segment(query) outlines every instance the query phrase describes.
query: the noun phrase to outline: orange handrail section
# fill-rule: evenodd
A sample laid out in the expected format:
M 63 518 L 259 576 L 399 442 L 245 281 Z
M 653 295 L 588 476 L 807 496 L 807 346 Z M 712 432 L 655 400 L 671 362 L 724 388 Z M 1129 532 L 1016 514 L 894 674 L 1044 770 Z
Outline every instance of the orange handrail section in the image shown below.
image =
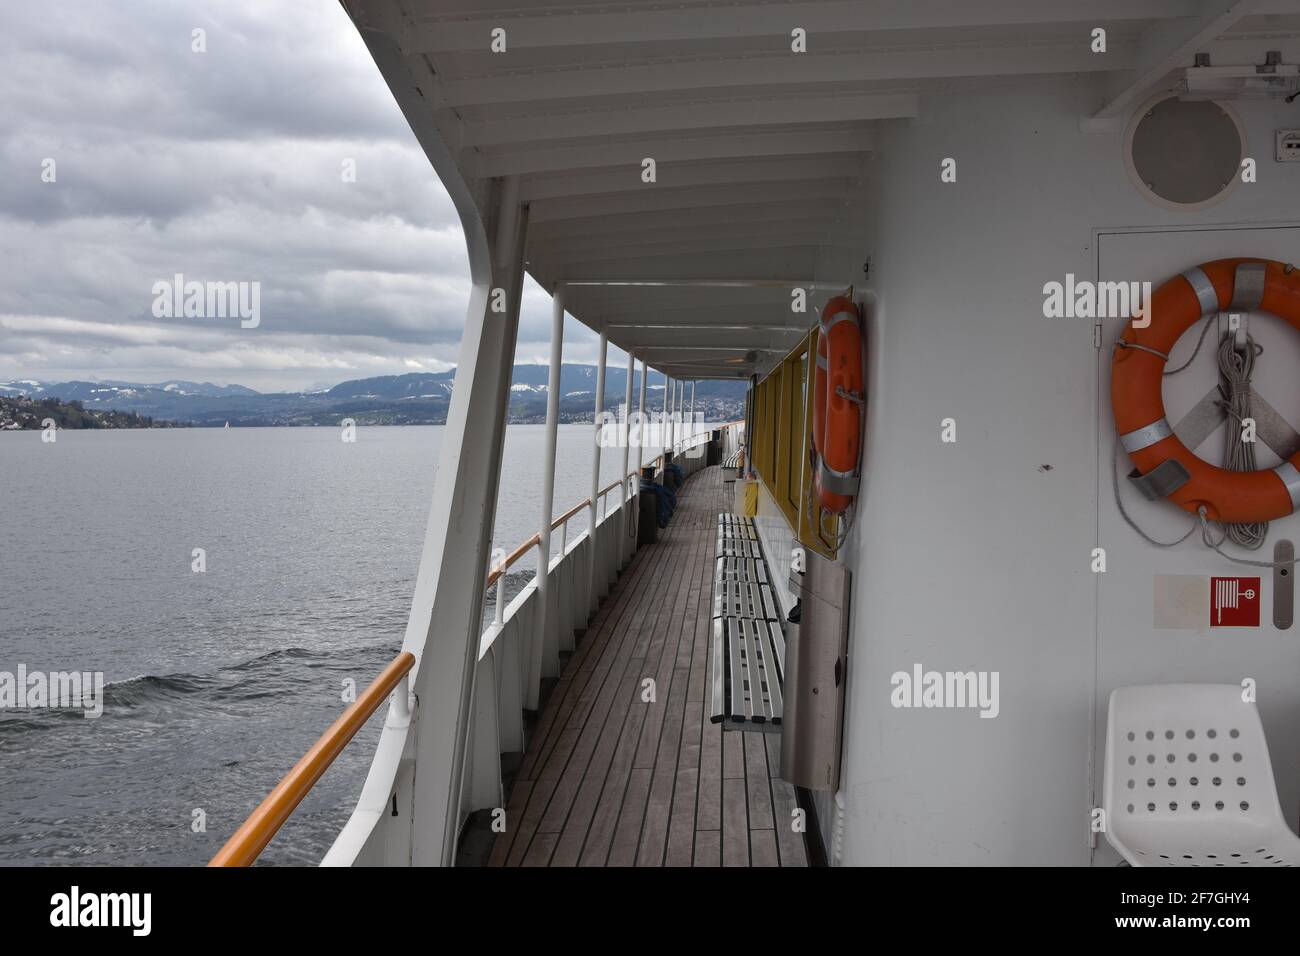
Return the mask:
M 369 718 L 399 685 L 415 663 L 416 657 L 408 651 L 399 654 L 329 728 L 294 766 L 209 862 L 209 867 L 244 867 L 252 864 L 310 790 Z

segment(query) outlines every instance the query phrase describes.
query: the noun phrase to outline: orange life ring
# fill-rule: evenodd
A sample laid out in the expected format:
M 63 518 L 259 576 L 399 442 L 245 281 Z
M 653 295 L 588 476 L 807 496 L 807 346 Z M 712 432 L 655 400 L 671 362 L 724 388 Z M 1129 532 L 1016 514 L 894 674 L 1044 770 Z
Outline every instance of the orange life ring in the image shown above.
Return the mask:
M 856 305 L 847 297 L 835 296 L 827 303 L 821 314 L 813 389 L 813 466 L 814 488 L 823 510 L 835 514 L 843 513 L 851 504 L 858 491 L 862 412 L 864 399 L 861 318 Z
M 1264 259 L 1234 258 L 1208 262 L 1192 268 L 1163 284 L 1153 295 L 1145 310 L 1151 324 L 1144 328 L 1128 327 L 1113 354 L 1111 389 L 1113 414 L 1120 442 L 1141 474 L 1146 475 L 1172 458 L 1186 470 L 1188 479 L 1166 497 L 1193 513 L 1203 506 L 1211 520 L 1232 523 L 1267 522 L 1290 514 L 1300 506 L 1300 452 L 1276 468 L 1235 473 L 1197 458 L 1174 433 L 1165 413 L 1161 388 L 1167 357 L 1178 338 L 1202 317 L 1224 311 L 1267 311 L 1300 329 L 1300 271 L 1290 265 Z

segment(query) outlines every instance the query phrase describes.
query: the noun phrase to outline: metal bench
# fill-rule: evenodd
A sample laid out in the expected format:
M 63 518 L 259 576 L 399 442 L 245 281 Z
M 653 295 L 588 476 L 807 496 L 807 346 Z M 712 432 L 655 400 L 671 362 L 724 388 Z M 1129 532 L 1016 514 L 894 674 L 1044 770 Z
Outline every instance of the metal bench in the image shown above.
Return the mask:
M 740 453 L 737 452 L 723 458 L 721 465 L 722 473 L 722 478 L 724 482 L 734 482 L 738 475 L 740 468 Z
M 749 540 L 741 538 L 724 538 L 720 536 L 717 540 L 716 553 L 717 558 L 746 558 L 758 560 L 762 559 L 761 548 L 757 540 Z
M 713 618 L 731 617 L 761 620 L 778 620 L 775 601 L 770 585 L 756 581 L 740 580 L 721 581 L 715 580 L 714 593 Z
M 780 622 L 747 618 L 723 617 L 714 619 L 713 662 L 713 723 L 725 721 L 732 725 L 770 725 L 772 729 L 778 729 L 783 716 L 784 640 Z M 745 729 L 768 729 L 759 726 Z
M 782 719 L 785 643 L 782 625 L 753 519 L 726 513 L 718 515 L 716 567 L 713 588 L 713 617 L 711 705 L 711 720 L 727 729 L 752 730 L 779 730 Z
M 743 582 L 755 582 L 762 585 L 768 585 L 769 581 L 765 562 L 760 559 L 749 557 L 724 556 L 717 558 L 717 567 L 715 575 L 715 583 L 732 581 Z

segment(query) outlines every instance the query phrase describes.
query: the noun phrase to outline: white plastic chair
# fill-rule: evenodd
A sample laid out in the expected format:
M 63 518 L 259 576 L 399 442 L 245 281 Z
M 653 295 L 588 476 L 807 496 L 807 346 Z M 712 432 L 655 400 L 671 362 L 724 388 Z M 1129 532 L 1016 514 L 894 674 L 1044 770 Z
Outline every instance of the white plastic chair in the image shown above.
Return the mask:
M 1300 839 L 1286 824 L 1278 799 L 1264 732 L 1255 704 L 1242 701 L 1242 688 L 1235 685 L 1169 684 L 1118 688 L 1110 695 L 1103 793 L 1107 839 L 1132 866 L 1300 866 Z

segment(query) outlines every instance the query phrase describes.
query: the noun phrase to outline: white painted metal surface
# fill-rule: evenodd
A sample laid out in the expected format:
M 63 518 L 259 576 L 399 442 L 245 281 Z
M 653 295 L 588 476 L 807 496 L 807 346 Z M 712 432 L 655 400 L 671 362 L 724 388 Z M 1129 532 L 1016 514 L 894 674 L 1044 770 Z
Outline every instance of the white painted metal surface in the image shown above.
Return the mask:
M 599 337 L 597 378 L 593 428 L 593 441 L 591 486 L 589 516 L 589 527 L 596 527 L 600 502 L 600 469 L 602 445 L 602 434 L 608 349 L 608 336 L 606 330 L 602 330 Z M 594 613 L 602 588 L 597 588 L 597 562 L 594 549 L 590 556 L 589 585 L 589 612 Z
M 861 503 L 842 559 L 855 571 L 842 792 L 818 811 L 843 863 L 1111 863 L 1087 838 L 1086 817 L 1097 801 L 1103 700 L 1119 679 L 1178 660 L 1205 681 L 1239 666 L 1293 673 L 1293 650 L 1269 645 L 1191 647 L 1152 633 L 1143 603 L 1150 576 L 1195 560 L 1201 573 L 1233 571 L 1216 558 L 1148 553 L 1119 542 L 1097 466 L 1107 418 L 1090 322 L 1043 318 L 1042 284 L 1066 275 L 1097 277 L 1099 235 L 1143 228 L 1272 223 L 1300 193 L 1299 165 L 1266 166 L 1274 128 L 1295 124 L 1281 105 L 1239 105 L 1260 177 L 1196 216 L 1146 205 L 1126 181 L 1113 122 L 1204 47 L 1219 62 L 1259 62 L 1266 47 L 1300 59 L 1300 4 L 1293 0 L 1226 0 L 1213 9 L 1199 0 L 925 0 L 904 4 L 857 0 L 600 6 L 536 0 L 347 0 L 346 4 L 464 221 L 474 282 L 459 375 L 406 645 L 417 653 L 415 726 L 390 715 L 360 806 L 326 862 L 448 862 L 462 810 L 499 800 L 499 754 L 519 742 L 518 715 L 540 675 L 536 585 L 513 601 L 493 639 L 479 647 L 476 615 L 493 499 L 481 485 L 499 462 L 499 437 L 470 429 L 470 411 L 500 416 L 512 347 L 484 335 L 483 308 L 495 272 L 488 245 L 503 189 L 528 206 L 527 269 L 547 289 L 564 282 L 567 311 L 642 360 L 641 409 L 650 365 L 674 381 L 762 374 L 804 335 L 813 317 L 791 312 L 791 289 L 810 289 L 810 313 L 831 293 L 853 283 L 868 297 L 869 423 Z M 890 676 L 919 662 L 930 668 L 999 671 L 1003 698 L 999 717 L 891 706 Z M 574 568 L 617 566 L 600 553 L 609 514 L 542 575 L 559 632 L 586 612 L 592 588 Z M 1269 737 L 1293 748 L 1300 704 L 1286 691 L 1260 700 Z M 789 531 L 760 497 L 769 557 L 787 550 Z M 1283 811 L 1295 819 L 1296 768 L 1277 761 Z M 1099 536 L 1115 551 L 1104 579 L 1088 569 Z M 1258 254 L 1219 237 L 1212 255 Z M 489 50 L 491 28 L 506 29 L 506 52 Z M 940 442 L 940 422 L 955 420 L 957 442 Z M 792 50 L 792 28 L 806 29 L 807 53 Z M 1088 39 L 1101 24 L 1107 50 L 1093 53 Z M 955 182 L 938 178 L 945 158 L 955 160 Z
M 542 465 L 540 543 L 538 567 L 545 568 L 551 564 L 551 540 L 554 499 L 554 475 L 556 456 L 564 325 L 564 288 L 561 284 L 553 290 L 550 362 L 548 376 L 547 410 L 545 448 Z M 549 575 L 543 574 L 538 577 L 538 619 L 536 623 L 540 637 L 533 645 L 526 700 L 528 709 L 537 710 L 541 678 L 556 675 L 558 663 L 557 629 L 552 608 L 548 604 Z
M 1111 491 L 1111 467 L 1126 474 L 1132 465 L 1113 461 L 1109 350 L 1120 325 L 1106 322 L 1095 375 L 1101 399 L 1096 410 L 1098 509 L 1098 544 L 1106 548 L 1108 571 L 1097 579 L 1097 671 L 1093 759 L 1096 767 L 1103 767 L 1108 697 L 1119 686 L 1165 682 L 1210 683 L 1251 679 L 1257 687 L 1259 716 L 1270 739 L 1280 747 L 1295 739 L 1300 720 L 1300 690 L 1289 676 L 1300 672 L 1300 643 L 1270 628 L 1271 571 L 1234 565 L 1207 551 L 1197 535 L 1175 548 L 1159 549 L 1140 539 L 1121 519 Z M 1095 240 L 1095 269 L 1103 281 L 1131 274 L 1168 277 L 1209 259 L 1244 254 L 1292 260 L 1300 248 L 1300 226 L 1277 223 L 1267 226 L 1119 228 L 1100 231 Z M 1191 627 L 1163 628 L 1157 617 L 1167 601 L 1158 600 L 1156 577 L 1189 576 L 1198 579 L 1208 606 L 1210 575 L 1261 577 L 1261 629 L 1212 629 L 1207 607 Z M 1300 336 L 1278 319 L 1256 314 L 1249 319 L 1251 333 L 1264 350 L 1255 363 L 1254 387 L 1290 422 L 1300 422 L 1300 396 L 1294 387 L 1296 369 L 1300 367 Z M 1218 381 L 1212 342 L 1208 341 L 1195 362 L 1185 371 L 1165 378 L 1163 390 L 1166 409 L 1175 423 Z M 1172 541 L 1184 535 L 1192 519 L 1178 508 L 1153 504 L 1121 486 L 1127 510 L 1157 540 Z M 1300 764 L 1280 754 L 1273 767 L 1279 798 L 1293 822 L 1300 808 Z M 1268 560 L 1277 539 L 1300 537 L 1300 522 L 1294 517 L 1271 523 L 1264 547 L 1249 558 Z M 1209 461 L 1223 461 L 1225 431 L 1221 428 L 1196 451 Z M 1196 346 L 1194 333 L 1178 343 L 1172 368 L 1184 363 Z M 1115 850 L 1099 839 L 1094 857 L 1100 865 L 1119 862 Z M 1263 445 L 1257 449 L 1259 467 L 1273 467 L 1280 460 Z M 1102 799 L 1100 773 L 1093 781 L 1097 806 Z M 1261 143 L 1268 129 L 1255 127 L 1251 141 Z

